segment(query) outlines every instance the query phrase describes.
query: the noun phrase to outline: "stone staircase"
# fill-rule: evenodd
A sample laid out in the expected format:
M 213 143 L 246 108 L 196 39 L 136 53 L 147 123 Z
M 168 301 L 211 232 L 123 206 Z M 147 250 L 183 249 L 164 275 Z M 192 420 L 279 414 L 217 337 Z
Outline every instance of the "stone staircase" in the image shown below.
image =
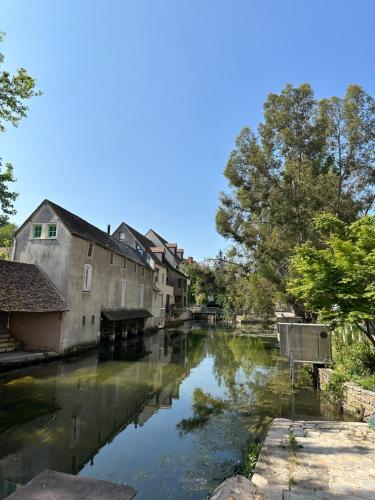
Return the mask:
M 19 344 L 15 337 L 13 336 L 8 332 L 3 332 L 1 333 L 0 334 L 0 353 L 9 352 L 11 352 L 15 350 L 19 347 Z

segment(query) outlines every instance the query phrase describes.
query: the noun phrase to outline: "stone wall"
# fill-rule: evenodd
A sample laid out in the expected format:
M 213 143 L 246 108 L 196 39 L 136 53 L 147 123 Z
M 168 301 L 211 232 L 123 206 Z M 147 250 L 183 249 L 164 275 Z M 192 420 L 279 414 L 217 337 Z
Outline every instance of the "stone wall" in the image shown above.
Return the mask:
M 366 390 L 351 382 L 347 382 L 344 384 L 345 392 L 345 399 L 343 402 L 343 410 L 358 415 L 362 420 L 367 421 L 371 415 L 375 414 L 375 392 Z M 319 385 L 321 389 L 328 383 L 334 371 L 326 368 L 319 368 Z

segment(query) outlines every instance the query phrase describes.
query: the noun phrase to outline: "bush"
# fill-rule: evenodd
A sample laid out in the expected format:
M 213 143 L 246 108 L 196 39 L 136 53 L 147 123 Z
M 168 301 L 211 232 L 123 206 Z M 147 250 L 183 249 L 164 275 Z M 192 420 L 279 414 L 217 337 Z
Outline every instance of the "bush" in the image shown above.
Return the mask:
M 342 374 L 348 380 L 353 380 L 358 381 L 359 379 L 369 377 L 375 373 L 375 351 L 363 335 L 352 331 L 349 335 L 341 330 L 337 330 L 334 334 L 333 352 L 334 356 L 334 369 Z M 342 339 L 344 335 L 345 340 Z
M 372 375 L 366 378 L 359 382 L 360 386 L 365 389 L 367 390 L 374 391 L 375 393 L 375 374 Z
M 324 385 L 323 390 L 328 396 L 329 400 L 336 405 L 342 407 L 343 402 L 345 394 L 344 383 L 347 379 L 344 375 L 338 372 L 334 372 L 331 377 L 328 383 Z

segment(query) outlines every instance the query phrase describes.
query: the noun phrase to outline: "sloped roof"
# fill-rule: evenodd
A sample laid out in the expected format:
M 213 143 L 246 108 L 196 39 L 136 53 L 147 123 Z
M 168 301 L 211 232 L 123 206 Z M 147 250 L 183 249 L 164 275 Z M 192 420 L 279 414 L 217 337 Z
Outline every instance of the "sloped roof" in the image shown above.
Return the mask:
M 102 313 L 105 318 L 111 321 L 131 320 L 134 319 L 142 319 L 152 317 L 152 314 L 148 311 L 144 309 L 132 309 L 120 308 L 118 309 L 102 309 Z
M 93 225 L 78 216 L 49 200 L 42 202 L 51 206 L 70 233 L 76 235 L 93 242 L 105 248 L 128 258 L 144 266 L 149 267 L 144 259 L 139 254 L 137 251 L 125 243 L 120 241 Z
M 145 236 L 140 233 L 135 229 L 128 224 L 124 222 L 123 223 L 123 224 L 133 235 L 144 248 L 147 253 L 155 260 L 156 260 L 158 264 L 165 266 L 166 264 L 157 256 L 151 251 L 151 248 L 155 247 L 154 243 L 149 239 Z
M 47 312 L 66 311 L 69 309 L 66 302 L 60 293 L 50 280 L 37 265 L 0 260 L 0 311 L 13 312 Z
M 178 253 L 173 253 L 171 250 L 171 248 L 176 248 L 176 251 L 178 251 L 178 245 L 175 243 L 170 243 L 157 233 L 154 229 L 150 229 L 149 231 L 152 231 L 155 235 L 162 243 L 179 263 L 183 262 L 182 261 L 182 259 L 176 254 Z

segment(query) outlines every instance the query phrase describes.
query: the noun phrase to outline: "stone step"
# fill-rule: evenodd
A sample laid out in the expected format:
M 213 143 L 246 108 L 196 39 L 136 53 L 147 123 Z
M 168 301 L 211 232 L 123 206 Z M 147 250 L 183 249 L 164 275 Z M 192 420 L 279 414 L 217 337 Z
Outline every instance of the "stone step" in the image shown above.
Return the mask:
M 12 352 L 16 350 L 18 346 L 13 346 L 15 347 L 0 348 L 0 353 Z
M 15 340 L 15 338 L 10 334 L 0 334 L 0 344 L 4 342 L 9 342 L 7 341 Z
M 13 341 L 5 342 L 1 343 L 0 346 L 0 353 L 3 352 L 9 352 L 13 351 L 19 347 L 19 343 L 14 339 Z

